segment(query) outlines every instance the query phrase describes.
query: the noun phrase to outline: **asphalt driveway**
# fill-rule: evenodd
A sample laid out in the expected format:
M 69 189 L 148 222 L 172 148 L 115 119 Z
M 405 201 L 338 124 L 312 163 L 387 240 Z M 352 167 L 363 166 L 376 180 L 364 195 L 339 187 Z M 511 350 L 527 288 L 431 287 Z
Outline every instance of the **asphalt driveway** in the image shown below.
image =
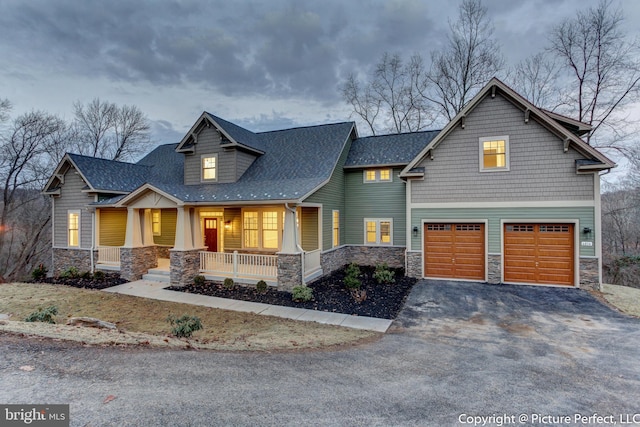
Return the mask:
M 98 348 L 89 348 L 57 342 L 0 337 L 0 403 L 71 403 L 71 425 L 377 425 L 471 425 L 472 417 L 515 416 L 514 425 L 565 425 L 604 424 L 596 418 L 576 423 L 536 421 L 538 416 L 564 416 L 614 416 L 620 426 L 620 417 L 640 413 L 640 321 L 620 314 L 601 304 L 586 292 L 570 289 L 425 281 L 416 286 L 398 320 L 381 340 L 357 347 L 332 351 L 264 354 Z M 477 419 L 479 425 L 506 425 L 504 418 Z M 18 369 L 24 365 L 35 367 L 31 372 Z M 103 404 L 109 395 L 116 398 Z

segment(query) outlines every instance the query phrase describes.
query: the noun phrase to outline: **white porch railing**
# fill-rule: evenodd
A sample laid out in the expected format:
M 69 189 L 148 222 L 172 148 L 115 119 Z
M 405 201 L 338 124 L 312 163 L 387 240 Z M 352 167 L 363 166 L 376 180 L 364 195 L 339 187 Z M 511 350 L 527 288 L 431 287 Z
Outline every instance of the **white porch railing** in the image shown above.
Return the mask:
M 98 249 L 98 263 L 102 264 L 115 265 L 120 265 L 120 247 L 110 246 L 100 246 L 96 249 Z
M 233 278 L 244 277 L 264 279 L 277 279 L 277 256 L 273 255 L 245 254 L 241 254 L 236 251 L 232 253 L 210 252 L 202 251 L 200 254 L 200 272 Z
M 304 259 L 305 277 L 321 269 L 321 250 L 319 249 L 314 251 L 304 252 Z

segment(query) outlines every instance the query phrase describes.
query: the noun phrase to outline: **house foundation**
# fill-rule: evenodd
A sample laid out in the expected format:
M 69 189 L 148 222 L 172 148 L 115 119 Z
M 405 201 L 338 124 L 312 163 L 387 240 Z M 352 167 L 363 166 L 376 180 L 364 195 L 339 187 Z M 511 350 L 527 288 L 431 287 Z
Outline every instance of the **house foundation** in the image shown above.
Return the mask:
M 414 251 L 406 251 L 406 276 L 414 278 L 422 278 L 422 252 Z
M 345 245 L 321 253 L 321 264 L 324 274 L 328 274 L 345 266 L 354 262 L 359 265 L 365 265 L 372 266 L 385 263 L 391 268 L 405 268 L 405 254 L 406 248 L 398 246 L 387 247 L 381 246 L 368 246 Z
M 601 291 L 601 286 L 599 278 L 599 259 L 595 258 L 580 258 L 579 264 L 580 270 L 579 274 L 580 280 L 580 287 L 583 289 Z
M 91 271 L 91 249 L 77 249 L 55 248 L 53 250 L 53 275 L 58 276 L 66 270 L 72 267 L 77 268 L 80 273 L 84 272 Z

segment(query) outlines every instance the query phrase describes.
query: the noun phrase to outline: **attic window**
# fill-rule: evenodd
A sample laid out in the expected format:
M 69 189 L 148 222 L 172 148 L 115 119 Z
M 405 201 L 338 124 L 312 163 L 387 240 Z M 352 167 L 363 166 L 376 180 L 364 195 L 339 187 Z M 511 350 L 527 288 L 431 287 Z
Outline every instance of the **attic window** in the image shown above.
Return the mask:
M 480 172 L 499 171 L 508 171 L 510 167 L 509 156 L 509 136 L 497 136 L 495 137 L 479 138 Z
M 202 170 L 201 181 L 217 181 L 217 154 L 206 154 L 201 157 Z

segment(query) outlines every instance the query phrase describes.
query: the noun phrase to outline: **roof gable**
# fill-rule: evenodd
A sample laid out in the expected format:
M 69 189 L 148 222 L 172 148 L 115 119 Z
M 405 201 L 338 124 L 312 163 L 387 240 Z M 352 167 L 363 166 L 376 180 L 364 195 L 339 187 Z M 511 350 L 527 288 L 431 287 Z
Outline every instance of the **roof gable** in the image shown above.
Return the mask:
M 564 141 L 564 148 L 565 152 L 571 147 L 585 156 L 600 163 L 600 170 L 613 168 L 617 165 L 596 149 L 588 144 L 545 112 L 539 109 L 498 79 L 494 77 L 465 106 L 445 127 L 403 170 L 399 176 L 404 177 L 416 176 L 413 169 L 439 145 L 456 126 L 464 126 L 464 121 L 467 115 L 474 109 L 488 96 L 495 97 L 497 92 L 514 104 L 523 109 L 524 113 L 524 121 L 529 120 L 531 116 L 535 117 L 539 123 L 555 134 Z M 590 170 L 597 170 L 591 166 Z

